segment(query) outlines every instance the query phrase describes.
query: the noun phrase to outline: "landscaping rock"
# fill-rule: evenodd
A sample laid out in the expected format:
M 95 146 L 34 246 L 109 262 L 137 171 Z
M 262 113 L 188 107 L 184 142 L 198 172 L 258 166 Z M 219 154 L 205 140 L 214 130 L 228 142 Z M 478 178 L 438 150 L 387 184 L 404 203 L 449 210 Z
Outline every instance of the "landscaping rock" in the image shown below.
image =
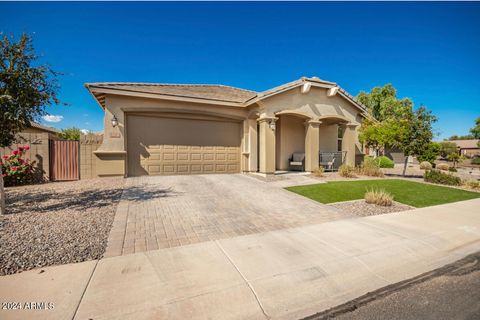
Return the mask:
M 66 182 L 60 182 L 11 188 L 7 188 L 7 214 L 0 217 L 0 275 L 11 274 L 31 269 L 53 265 L 79 262 L 101 258 L 104 253 L 108 236 L 114 217 L 117 204 L 120 199 L 124 186 L 124 178 L 107 178 Z
M 348 213 L 352 213 L 358 216 L 369 216 L 404 211 L 414 209 L 414 207 L 399 203 L 394 201 L 392 206 L 381 206 L 379 205 L 366 203 L 362 198 L 361 200 L 357 200 L 341 202 L 330 204 L 330 206 Z

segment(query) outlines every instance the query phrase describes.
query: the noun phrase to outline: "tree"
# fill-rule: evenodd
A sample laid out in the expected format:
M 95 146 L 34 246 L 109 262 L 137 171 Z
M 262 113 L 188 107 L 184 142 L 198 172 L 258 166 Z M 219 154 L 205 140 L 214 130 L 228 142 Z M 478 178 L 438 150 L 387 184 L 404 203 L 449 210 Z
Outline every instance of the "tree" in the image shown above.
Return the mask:
M 445 141 L 456 140 L 467 140 L 474 139 L 474 136 L 472 135 L 464 135 L 462 136 L 454 135 L 452 136 L 447 139 L 445 139 Z
M 447 160 L 453 162 L 453 166 L 455 169 L 457 161 L 458 162 L 460 162 L 461 158 L 458 152 L 453 152 L 449 154 L 448 153 Z
M 422 153 L 417 155 L 417 161 L 422 162 L 426 161 L 432 164 L 432 166 L 440 153 L 440 151 L 441 147 L 439 143 L 434 142 L 430 142 Z
M 61 133 L 59 134 L 60 138 L 67 140 L 80 140 L 80 135 L 81 137 L 82 132 L 79 128 L 73 127 L 69 128 L 62 129 Z
M 470 129 L 470 133 L 471 133 L 474 139 L 480 139 L 480 117 L 478 117 L 475 121 L 475 127 L 474 127 Z
M 378 148 L 382 148 L 388 145 L 399 149 L 406 155 L 403 172 L 405 176 L 407 164 L 408 156 L 423 154 L 433 138 L 432 125 L 437 119 L 434 115 L 423 106 L 414 111 L 413 106 L 413 102 L 410 98 L 398 99 L 396 90 L 390 83 L 382 87 L 376 87 L 372 89 L 370 93 L 362 92 L 357 96 L 357 100 L 365 105 L 374 119 L 362 122 L 359 137 L 360 141 L 368 146 L 372 146 Z
M 32 39 L 29 35 L 23 34 L 16 43 L 15 38 L 5 36 L 0 39 L 0 104 L 1 108 L 0 113 L 0 147 L 10 146 L 14 142 L 15 134 L 30 126 L 31 122 L 39 119 L 40 116 L 46 114 L 45 109 L 46 106 L 60 103 L 57 97 L 57 93 L 59 88 L 57 78 L 59 74 L 51 69 L 48 64 L 40 64 L 32 43 Z M 5 213 L 5 197 L 3 179 L 3 175 L 0 171 L 0 178 L 1 214 Z
M 457 152 L 457 146 L 454 142 L 444 141 L 439 143 L 440 147 L 440 156 L 444 159 L 446 159 L 449 154 Z

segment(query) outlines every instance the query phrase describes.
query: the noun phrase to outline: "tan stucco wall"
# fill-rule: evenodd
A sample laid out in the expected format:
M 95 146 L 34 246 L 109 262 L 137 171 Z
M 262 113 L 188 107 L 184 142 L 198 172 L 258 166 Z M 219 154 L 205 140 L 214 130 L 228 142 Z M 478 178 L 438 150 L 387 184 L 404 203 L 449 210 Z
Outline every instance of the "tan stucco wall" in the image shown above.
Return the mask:
M 281 115 L 276 124 L 276 169 L 281 170 L 288 170 L 289 166 L 289 158 L 296 152 L 301 152 L 305 153 L 305 119 L 300 117 L 285 115 Z
M 112 154 L 111 152 L 127 151 L 126 114 L 134 113 L 179 113 L 187 115 L 203 115 L 233 119 L 241 121 L 247 117 L 247 109 L 243 108 L 184 102 L 114 95 L 107 95 L 105 101 L 104 132 L 104 137 L 102 145 L 96 151 L 97 175 L 124 175 L 126 168 L 127 153 L 123 153 Z M 118 121 L 118 126 L 113 128 L 111 122 L 114 115 Z M 181 132 L 182 128 L 176 128 L 177 132 Z
M 336 124 L 327 125 L 321 124 L 319 127 L 319 150 L 322 152 L 328 152 L 337 151 L 338 145 L 338 125 Z

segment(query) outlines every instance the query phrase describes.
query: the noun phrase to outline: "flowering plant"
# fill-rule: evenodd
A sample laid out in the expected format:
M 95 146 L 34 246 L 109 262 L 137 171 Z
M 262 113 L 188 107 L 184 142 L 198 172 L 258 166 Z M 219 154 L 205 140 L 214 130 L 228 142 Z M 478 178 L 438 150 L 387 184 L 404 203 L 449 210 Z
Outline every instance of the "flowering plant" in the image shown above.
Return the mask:
M 1 170 L 5 185 L 8 186 L 24 184 L 32 181 L 33 177 L 33 168 L 35 161 L 28 160 L 23 158 L 24 154 L 29 150 L 29 145 L 20 146 L 9 155 L 4 155 L 0 161 Z

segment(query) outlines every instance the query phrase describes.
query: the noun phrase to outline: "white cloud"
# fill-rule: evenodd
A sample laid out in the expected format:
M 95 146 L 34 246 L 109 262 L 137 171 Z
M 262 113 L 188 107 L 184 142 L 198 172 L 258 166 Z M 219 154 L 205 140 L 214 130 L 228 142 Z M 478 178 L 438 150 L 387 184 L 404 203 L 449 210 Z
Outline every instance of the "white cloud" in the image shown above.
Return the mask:
M 59 115 L 46 115 L 42 117 L 46 122 L 50 122 L 57 123 L 62 121 L 63 120 L 63 116 Z
M 88 134 L 89 132 L 89 130 L 87 129 L 81 129 L 80 131 L 84 134 Z

